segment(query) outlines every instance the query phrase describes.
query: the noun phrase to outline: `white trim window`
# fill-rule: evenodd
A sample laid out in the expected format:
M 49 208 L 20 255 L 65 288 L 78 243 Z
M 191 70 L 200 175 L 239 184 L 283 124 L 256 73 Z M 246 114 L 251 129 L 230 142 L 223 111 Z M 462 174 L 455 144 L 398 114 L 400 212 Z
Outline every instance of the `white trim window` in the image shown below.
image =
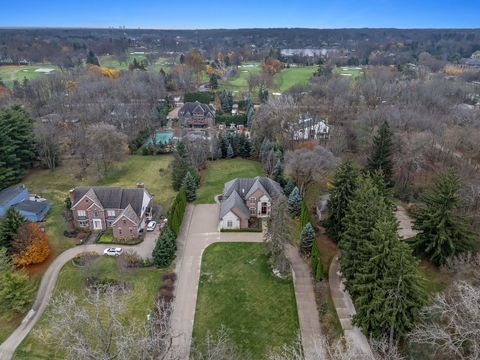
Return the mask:
M 227 226 L 228 228 L 232 228 L 233 226 L 233 221 L 232 220 L 228 220 L 227 222 Z
M 250 215 L 256 215 L 257 211 L 258 210 L 254 207 L 250 207 L 249 209 L 250 213 Z
M 249 200 L 250 204 L 256 204 L 256 198 L 254 197 L 250 197 Z
M 86 211 L 84 210 L 77 210 L 77 215 L 80 217 L 86 217 Z
M 110 217 L 115 217 L 115 210 L 107 210 L 107 216 Z

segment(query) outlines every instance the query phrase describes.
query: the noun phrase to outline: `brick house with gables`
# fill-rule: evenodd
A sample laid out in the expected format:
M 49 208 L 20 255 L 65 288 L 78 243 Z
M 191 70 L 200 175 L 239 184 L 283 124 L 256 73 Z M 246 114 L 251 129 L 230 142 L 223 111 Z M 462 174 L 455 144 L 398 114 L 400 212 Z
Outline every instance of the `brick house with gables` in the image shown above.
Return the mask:
M 219 211 L 219 230 L 224 229 L 233 229 L 248 228 L 251 218 L 262 218 L 270 216 L 272 199 L 283 193 L 281 186 L 271 178 L 258 176 L 254 178 L 238 178 L 230 181 L 225 184 Z
M 180 124 L 185 128 L 207 128 L 215 126 L 215 108 L 211 105 L 204 104 L 197 101 L 193 102 L 188 102 L 183 105 L 178 112 L 178 116 Z
M 103 231 L 111 228 L 115 238 L 137 238 L 140 234 L 140 230 L 144 228 L 147 216 L 151 214 L 152 202 L 152 196 L 144 188 L 143 184 L 137 184 L 137 188 L 103 187 L 80 187 L 70 190 L 69 194 L 71 203 L 71 207 L 73 218 L 73 223 L 76 228 L 86 228 L 93 231 Z

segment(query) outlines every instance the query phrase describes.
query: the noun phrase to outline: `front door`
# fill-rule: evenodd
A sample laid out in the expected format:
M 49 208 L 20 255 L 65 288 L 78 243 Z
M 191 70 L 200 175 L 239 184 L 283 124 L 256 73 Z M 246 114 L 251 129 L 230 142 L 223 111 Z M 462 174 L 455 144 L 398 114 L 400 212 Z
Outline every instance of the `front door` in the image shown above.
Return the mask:
M 93 219 L 93 229 L 96 230 L 101 230 L 102 228 L 102 220 L 100 219 Z

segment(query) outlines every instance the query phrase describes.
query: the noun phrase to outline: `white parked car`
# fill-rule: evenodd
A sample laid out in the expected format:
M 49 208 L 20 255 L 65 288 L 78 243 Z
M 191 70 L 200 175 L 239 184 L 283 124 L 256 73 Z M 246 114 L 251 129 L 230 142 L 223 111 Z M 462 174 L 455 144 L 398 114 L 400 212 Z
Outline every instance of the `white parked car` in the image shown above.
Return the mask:
M 122 254 L 123 250 L 122 248 L 108 248 L 104 250 L 104 255 L 107 256 L 120 256 Z
M 156 221 L 150 221 L 147 225 L 147 231 L 154 231 L 156 227 L 157 224 Z

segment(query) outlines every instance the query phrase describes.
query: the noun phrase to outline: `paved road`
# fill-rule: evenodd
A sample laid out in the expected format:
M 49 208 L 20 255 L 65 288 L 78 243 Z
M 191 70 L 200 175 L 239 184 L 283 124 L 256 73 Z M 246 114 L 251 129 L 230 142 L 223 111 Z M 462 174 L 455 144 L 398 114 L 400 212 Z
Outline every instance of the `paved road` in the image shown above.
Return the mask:
M 329 285 L 331 294 L 345 337 L 350 340 L 353 346 L 364 354 L 366 358 L 374 359 L 368 340 L 358 327 L 352 325 L 352 318 L 356 313 L 356 311 L 351 298 L 347 291 L 345 290 L 343 282 L 341 278 L 338 261 L 338 255 L 334 257 L 331 263 L 329 271 Z
M 42 278 L 37 294 L 36 299 L 31 309 L 20 325 L 0 346 L 0 360 L 11 360 L 16 349 L 28 334 L 40 318 L 47 306 L 53 292 L 60 271 L 66 263 L 78 255 L 84 252 L 95 252 L 102 256 L 104 249 L 111 246 L 96 244 L 77 246 L 67 250 L 59 255 L 49 266 Z M 145 258 L 150 258 L 155 244 L 155 240 L 158 235 L 158 230 L 156 231 L 147 233 L 143 242 L 134 246 L 121 246 L 126 250 L 131 250 L 135 251 L 141 256 Z
M 175 353 L 181 353 L 184 359 L 188 359 L 191 346 L 193 326 L 195 315 L 202 256 L 203 252 L 210 244 L 218 242 L 263 242 L 263 233 L 221 233 L 217 231 L 218 217 L 218 204 L 190 206 L 187 210 L 179 239 L 179 252 L 177 256 L 176 272 L 178 276 L 174 309 L 172 316 L 172 331 L 174 335 L 174 341 Z M 306 360 L 318 358 L 318 349 L 321 349 L 320 343 L 321 337 L 320 323 L 314 294 L 313 283 L 309 267 L 301 257 L 296 248 L 290 245 L 287 249 L 287 256 L 292 265 L 294 284 L 302 343 Z

